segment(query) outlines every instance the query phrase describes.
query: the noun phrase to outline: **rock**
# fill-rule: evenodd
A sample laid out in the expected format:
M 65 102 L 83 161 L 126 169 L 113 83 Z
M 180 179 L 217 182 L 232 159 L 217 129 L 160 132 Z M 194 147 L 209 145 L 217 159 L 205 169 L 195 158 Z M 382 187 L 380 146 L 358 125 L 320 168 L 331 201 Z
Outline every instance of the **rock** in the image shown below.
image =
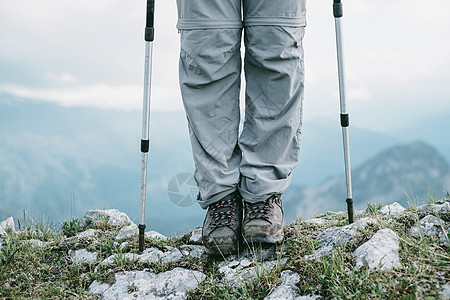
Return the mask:
M 317 238 L 322 247 L 315 251 L 315 256 L 319 257 L 325 255 L 331 254 L 333 250 L 345 244 L 351 240 L 358 232 L 358 230 L 366 227 L 370 224 L 374 224 L 376 222 L 371 218 L 364 218 L 356 220 L 354 223 L 345 226 L 339 227 L 332 227 L 327 229 L 319 234 Z M 313 258 L 313 256 L 309 256 L 309 258 Z
M 189 240 L 190 243 L 197 244 L 201 244 L 202 242 L 202 227 L 197 227 L 192 231 L 191 236 Z
M 77 243 L 78 243 L 83 240 L 95 236 L 96 233 L 100 231 L 99 230 L 89 229 L 83 232 L 82 232 L 75 236 L 61 240 L 61 241 L 59 244 L 60 247 L 71 247 Z
M 72 262 L 77 264 L 88 263 L 96 263 L 98 260 L 97 253 L 95 252 L 90 252 L 86 250 L 88 249 L 81 249 L 77 250 L 69 250 L 68 254 L 71 258 Z
M 165 299 L 178 300 L 187 299 L 187 290 L 194 290 L 207 277 L 203 273 L 182 268 L 175 268 L 173 270 L 157 274 L 145 271 L 129 271 L 115 274 L 116 283 L 110 286 L 102 285 L 97 282 L 92 283 L 89 289 L 90 292 L 101 295 L 103 300 L 116 299 L 121 299 L 125 300 L 132 299 Z
M 156 231 L 147 231 L 149 232 L 145 232 L 145 238 L 154 239 L 167 240 L 167 237 Z
M 445 285 L 441 287 L 440 292 L 441 299 L 445 299 L 446 300 L 450 299 L 450 283 L 449 283 L 445 284 Z
M 228 285 L 237 286 L 242 282 L 255 279 L 265 271 L 268 271 L 280 265 L 284 265 L 288 258 L 282 258 L 279 262 L 276 260 L 257 262 L 252 261 L 249 263 L 248 259 L 244 257 L 238 260 L 229 261 L 225 261 L 219 264 L 219 273 L 223 274 L 222 283 Z
M 129 248 L 129 242 L 125 241 L 126 242 L 121 243 L 119 247 L 119 250 L 123 252 L 124 250 Z
M 123 259 L 136 260 L 143 263 L 158 263 L 156 262 L 168 263 L 177 262 L 183 259 L 184 257 L 183 253 L 177 248 L 168 246 L 164 246 L 165 250 L 164 252 L 154 247 L 144 250 L 142 254 L 129 253 L 125 253 L 121 254 Z M 103 265 L 113 264 L 118 256 L 116 255 L 112 255 L 102 261 Z
M 282 272 L 280 277 L 281 285 L 276 288 L 271 294 L 264 298 L 264 300 L 318 300 L 323 298 L 320 296 L 314 295 L 300 296 L 300 290 L 296 285 L 300 280 L 300 276 L 296 273 L 290 270 L 286 270 Z
M 116 260 L 117 259 L 121 258 L 120 259 L 132 261 L 136 260 L 138 261 L 140 260 L 140 256 L 138 254 L 132 253 L 122 253 L 124 254 L 117 255 L 115 254 L 111 255 L 102 261 L 102 264 L 105 265 L 109 265 L 113 264 Z M 156 262 L 154 261 L 153 261 L 151 262 Z
M 8 228 L 9 228 L 13 231 L 11 232 L 15 232 L 15 227 L 13 217 L 10 217 L 5 220 L 1 222 L 0 223 L 0 236 L 5 235 L 6 235 Z
M 81 227 L 85 227 L 89 225 L 93 225 L 100 222 L 106 222 L 107 225 L 111 227 L 116 227 L 125 226 L 132 223 L 128 216 L 124 213 L 119 211 L 116 209 L 111 209 L 107 210 L 88 210 L 83 218 L 81 219 L 80 224 Z
M 300 296 L 299 289 L 296 285 L 300 280 L 300 276 L 296 273 L 290 270 L 286 270 L 281 273 L 280 279 L 282 284 L 276 288 L 271 294 L 264 298 L 266 300 L 295 300 Z
M 89 287 L 89 292 L 95 294 L 103 294 L 107 289 L 111 287 L 109 284 L 105 283 L 101 283 L 95 280 Z
M 447 201 L 442 204 L 425 204 L 418 207 L 417 206 L 417 210 L 426 214 L 437 214 L 443 220 L 447 222 L 450 222 L 450 202 Z
M 183 255 L 180 250 L 174 247 L 168 246 L 163 247 L 167 250 L 163 255 L 162 258 L 162 262 L 164 263 L 175 262 L 179 261 L 183 259 Z
M 95 234 L 100 230 L 88 229 L 76 235 L 76 238 L 81 239 L 85 239 L 89 237 L 95 236 Z
M 33 248 L 44 248 L 52 244 L 52 242 L 44 242 L 39 240 L 33 239 L 30 240 L 24 241 L 30 243 Z
M 164 254 L 165 253 L 157 248 L 151 247 L 153 248 L 145 249 L 143 252 L 139 257 L 140 261 L 143 262 L 153 263 L 157 262 L 161 259 Z
M 122 227 L 119 232 L 115 239 L 118 241 L 132 238 L 138 235 L 139 234 L 139 230 L 137 225 L 133 223 L 133 224 L 126 226 Z
M 182 245 L 181 247 L 180 245 L 180 250 L 183 254 L 185 256 L 189 256 L 195 258 L 201 258 L 206 252 L 206 248 L 205 246 L 195 245 Z
M 432 236 L 437 237 L 442 231 L 441 227 L 440 227 L 438 219 L 435 216 L 431 215 L 427 215 L 419 221 L 420 231 L 426 236 Z M 420 237 L 420 234 L 418 226 L 414 226 L 410 228 L 410 234 L 415 237 Z
M 399 248 L 399 242 L 396 233 L 389 229 L 381 229 L 371 239 L 356 249 L 354 253 L 356 260 L 356 265 L 360 267 L 365 266 L 372 270 L 378 268 L 386 270 L 401 267 L 401 265 L 398 254 Z
M 380 212 L 383 214 L 390 216 L 392 216 L 403 212 L 406 210 L 403 206 L 396 202 L 393 203 L 389 205 L 385 205 L 385 206 L 381 208 Z
M 449 229 L 449 224 L 444 221 L 439 219 L 433 215 L 427 215 L 419 221 L 418 226 L 414 226 L 410 228 L 409 232 L 411 236 L 418 238 L 421 236 L 420 231 L 425 236 L 432 236 L 440 239 L 441 244 L 446 245 L 447 243 L 447 239 L 445 236 Z
M 3 244 L 3 239 L 0 239 L 0 250 L 4 247 Z

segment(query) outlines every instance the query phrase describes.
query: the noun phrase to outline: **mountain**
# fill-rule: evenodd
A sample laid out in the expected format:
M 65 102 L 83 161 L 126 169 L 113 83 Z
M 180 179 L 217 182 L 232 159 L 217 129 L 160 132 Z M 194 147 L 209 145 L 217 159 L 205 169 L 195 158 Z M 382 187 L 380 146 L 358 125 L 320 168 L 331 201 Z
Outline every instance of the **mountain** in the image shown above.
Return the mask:
M 422 142 L 415 142 L 410 144 L 397 146 L 387 149 L 353 170 L 352 176 L 353 192 L 356 208 L 365 207 L 368 202 L 389 204 L 395 202 L 405 205 L 410 201 L 424 200 L 430 194 L 442 198 L 442 193 L 450 190 L 450 167 L 445 158 L 432 147 Z M 331 178 L 319 185 L 307 187 L 293 186 L 286 193 L 284 199 L 287 207 L 292 208 L 287 211 L 287 219 L 291 220 L 299 215 L 307 217 L 330 210 L 346 210 L 346 187 L 345 176 Z
M 0 93 L 0 219 L 23 216 L 23 209 L 35 216 L 50 216 L 55 222 L 72 216 L 79 217 L 89 209 L 117 208 L 129 215 L 134 222 L 138 223 L 140 194 L 140 163 L 141 111 L 126 112 L 91 108 L 66 108 L 50 102 L 22 98 Z M 146 208 L 146 226 L 167 235 L 181 233 L 201 224 L 205 213 L 195 202 L 195 189 L 189 176 L 194 170 L 187 126 L 184 112 L 171 112 L 151 111 L 150 137 L 151 143 L 148 168 L 148 194 Z M 316 186 L 325 180 L 344 173 L 341 129 L 338 121 L 319 119 L 304 122 L 302 150 L 299 166 L 293 172 L 291 187 L 286 191 L 286 195 L 295 195 L 298 189 Z M 358 128 L 350 127 L 352 167 L 359 166 L 380 152 L 401 142 L 401 138 Z M 169 195 L 183 196 L 183 202 Z M 286 207 L 291 211 L 290 206 L 296 204 L 294 200 Z
M 410 139 L 419 139 L 434 147 L 450 162 L 450 131 L 449 133 L 450 124 L 449 111 L 444 111 L 434 115 L 425 115 L 420 119 L 393 130 L 391 131 L 392 136 Z
M 306 186 L 320 184 L 324 179 L 343 174 L 344 168 L 342 133 L 339 120 L 333 120 L 318 118 L 305 123 L 303 127 L 302 136 L 302 147 L 299 165 L 294 171 L 292 180 L 294 185 Z M 355 127 L 354 126 L 349 129 L 351 162 L 352 166 L 358 166 L 381 151 L 403 142 L 401 138 L 394 138 L 389 135 Z
M 18 217 L 24 209 L 36 216 L 50 216 L 56 221 L 66 218 L 70 215 L 79 217 L 86 209 L 117 207 L 137 220 L 139 215 L 141 113 L 137 111 L 127 112 L 86 108 L 67 108 L 48 102 L 27 99 L 1 94 L 0 102 L 0 217 L 5 218 L 12 215 Z M 148 206 L 147 217 L 150 225 L 165 233 L 180 231 L 183 225 L 166 226 L 168 222 L 172 204 L 167 197 L 167 184 L 172 177 L 179 173 L 193 171 L 186 121 L 183 112 L 160 112 L 151 116 L 151 151 L 149 155 L 148 174 Z M 202 210 L 195 206 L 185 209 L 179 220 L 183 222 L 192 222 L 189 211 Z

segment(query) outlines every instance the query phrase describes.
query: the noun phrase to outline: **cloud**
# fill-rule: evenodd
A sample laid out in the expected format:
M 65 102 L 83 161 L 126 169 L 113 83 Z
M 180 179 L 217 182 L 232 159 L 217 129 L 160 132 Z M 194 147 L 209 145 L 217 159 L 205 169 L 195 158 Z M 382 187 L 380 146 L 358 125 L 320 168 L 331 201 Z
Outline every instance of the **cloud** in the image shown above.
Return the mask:
M 359 87 L 355 87 L 349 88 L 346 95 L 348 100 L 353 102 L 356 101 L 366 102 L 370 100 L 372 97 L 370 90 L 366 87 L 365 86 L 361 86 Z
M 67 73 L 56 74 L 52 72 L 48 72 L 45 76 L 45 80 L 54 83 L 69 84 L 76 83 L 77 80 L 73 74 Z
M 142 109 L 143 101 L 143 90 L 141 86 L 125 85 L 120 86 L 102 85 L 94 85 L 52 88 L 33 88 L 14 85 L 0 85 L 0 92 L 8 93 L 17 96 L 54 102 L 66 107 L 74 107 L 87 106 L 107 109 L 124 110 L 126 111 Z M 178 91 L 168 87 L 158 87 L 152 90 L 151 104 L 150 105 L 151 110 L 182 110 L 182 105 Z
M 3 89 L 15 94 L 41 98 L 68 106 L 83 105 L 119 109 L 142 109 L 142 96 L 144 47 L 143 34 L 145 22 L 145 2 L 114 0 L 79 1 L 43 0 L 35 2 L 24 0 L 2 1 L 0 13 L 0 79 Z M 405 107 L 423 112 L 423 108 L 418 105 L 423 102 L 434 103 L 429 109 L 438 110 L 447 103 L 450 92 L 450 55 L 450 19 L 446 16 L 450 8 L 450 0 L 431 0 L 424 2 L 402 0 L 390 1 L 349 0 L 344 2 L 343 34 L 344 42 L 344 60 L 349 110 L 357 110 L 363 121 L 370 120 L 370 114 L 382 113 L 392 120 L 400 120 Z M 320 116 L 334 117 L 338 108 L 338 94 L 334 23 L 332 12 L 332 2 L 307 1 L 308 25 L 304 41 L 306 74 L 305 91 L 305 118 Z M 177 70 L 179 51 L 179 38 L 175 27 L 177 19 L 176 1 L 156 1 L 154 56 L 153 61 L 152 110 L 182 109 Z M 373 126 L 367 121 L 367 127 Z

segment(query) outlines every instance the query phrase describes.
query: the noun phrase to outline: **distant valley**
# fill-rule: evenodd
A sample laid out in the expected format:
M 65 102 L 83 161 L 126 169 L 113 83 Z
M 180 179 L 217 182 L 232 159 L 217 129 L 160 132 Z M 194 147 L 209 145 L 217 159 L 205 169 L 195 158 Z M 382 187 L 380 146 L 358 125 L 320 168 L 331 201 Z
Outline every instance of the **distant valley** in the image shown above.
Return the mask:
M 15 97 L 7 94 L 0 94 L 0 220 L 12 215 L 17 219 L 21 218 L 24 210 L 36 217 L 57 223 L 72 216 L 79 217 L 88 209 L 116 208 L 125 212 L 137 223 L 139 214 L 141 113 L 137 111 L 127 112 L 112 111 L 89 108 L 65 108 L 52 103 Z M 438 137 L 445 132 L 428 133 L 425 137 L 413 135 L 419 131 L 412 126 L 401 131 L 385 134 L 351 127 L 351 155 L 354 174 L 355 199 L 360 206 L 366 201 L 378 201 L 405 200 L 404 191 L 421 198 L 430 186 L 439 193 L 448 188 L 448 165 L 449 155 L 447 139 Z M 192 200 L 192 204 L 184 207 L 175 204 L 169 199 L 167 190 L 170 181 L 178 174 L 194 172 L 185 116 L 183 112 L 151 112 L 151 145 L 149 167 L 149 191 L 147 205 L 147 226 L 168 235 L 180 233 L 202 224 L 204 212 Z M 313 120 L 304 124 L 301 162 L 293 174 L 291 187 L 285 193 L 284 200 L 289 221 L 297 214 L 312 214 L 320 211 L 345 209 L 345 183 L 344 178 L 341 133 L 338 122 L 327 120 Z M 188 189 L 180 188 L 184 193 L 193 193 Z M 422 139 L 428 143 L 415 142 Z

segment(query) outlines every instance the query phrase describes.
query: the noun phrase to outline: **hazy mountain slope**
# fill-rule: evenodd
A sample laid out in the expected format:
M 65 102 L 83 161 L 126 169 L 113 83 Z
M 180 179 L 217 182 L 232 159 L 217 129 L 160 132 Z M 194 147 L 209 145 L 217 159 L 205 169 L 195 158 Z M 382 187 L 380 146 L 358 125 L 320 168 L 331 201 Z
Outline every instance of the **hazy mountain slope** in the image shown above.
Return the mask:
M 436 148 L 449 162 L 450 160 L 450 120 L 448 111 L 443 111 L 442 113 L 430 116 L 425 114 L 421 119 L 414 120 L 410 123 L 400 128 L 393 129 L 392 134 L 397 137 L 403 137 L 409 139 L 418 139 L 419 136 L 420 139 Z
M 22 99 L 7 95 L 0 95 L 0 102 L 0 192 L 0 216 L 4 218 L 11 215 L 18 216 L 24 209 L 38 215 L 51 215 L 61 219 L 71 214 L 78 216 L 90 208 L 118 207 L 134 218 L 138 218 L 140 185 L 140 158 L 141 116 L 140 112 L 122 112 L 83 108 L 65 108 L 52 103 Z M 151 205 L 147 215 L 151 221 L 166 227 L 157 217 L 167 215 L 165 211 L 171 204 L 167 197 L 167 182 L 179 172 L 192 172 L 191 151 L 185 145 L 189 145 L 185 118 L 182 112 L 152 113 L 151 146 L 148 175 L 149 179 L 148 192 Z
M 367 202 L 386 203 L 398 202 L 407 205 L 408 197 L 422 199 L 429 192 L 440 195 L 450 189 L 450 167 L 447 161 L 432 147 L 422 142 L 416 142 L 411 144 L 392 147 L 380 153 L 373 158 L 354 170 L 352 174 L 353 192 L 356 207 L 365 207 Z M 344 176 L 328 179 L 320 185 L 305 188 L 292 186 L 290 190 L 286 193 L 284 198 L 287 206 L 294 209 L 288 211 L 288 219 L 292 219 L 297 215 L 310 216 L 317 213 L 332 210 L 346 210 L 346 185 Z
M 343 174 L 344 170 L 343 148 L 341 127 L 338 120 L 334 121 L 326 119 L 316 119 L 305 123 L 303 127 L 302 148 L 299 165 L 294 171 L 293 184 L 305 186 L 319 184 L 326 178 L 338 175 Z M 368 159 L 385 149 L 394 145 L 401 143 L 401 139 L 391 137 L 387 135 L 359 128 L 353 126 L 350 129 L 350 150 L 352 166 L 357 166 L 363 163 Z
M 24 208 L 36 215 L 51 215 L 58 219 L 68 218 L 71 214 L 78 217 L 88 209 L 118 208 L 126 213 L 137 223 L 139 215 L 141 111 L 123 112 L 90 108 L 66 108 L 47 102 L 20 98 L 0 93 L 0 218 L 21 215 Z M 204 213 L 192 198 L 192 206 L 180 207 L 169 199 L 167 191 L 169 182 L 179 173 L 193 173 L 193 165 L 186 120 L 183 112 L 151 112 L 151 143 L 148 176 L 147 226 L 168 235 L 190 229 L 201 224 Z M 302 151 L 300 165 L 293 173 L 292 184 L 285 195 L 293 194 L 300 186 L 315 185 L 332 176 L 343 174 L 342 136 L 339 123 L 327 120 L 317 120 L 304 123 Z M 350 132 L 352 165 L 357 166 L 384 149 L 398 143 L 397 139 L 381 134 L 352 127 Z M 183 187 L 183 191 L 189 192 L 189 187 Z

